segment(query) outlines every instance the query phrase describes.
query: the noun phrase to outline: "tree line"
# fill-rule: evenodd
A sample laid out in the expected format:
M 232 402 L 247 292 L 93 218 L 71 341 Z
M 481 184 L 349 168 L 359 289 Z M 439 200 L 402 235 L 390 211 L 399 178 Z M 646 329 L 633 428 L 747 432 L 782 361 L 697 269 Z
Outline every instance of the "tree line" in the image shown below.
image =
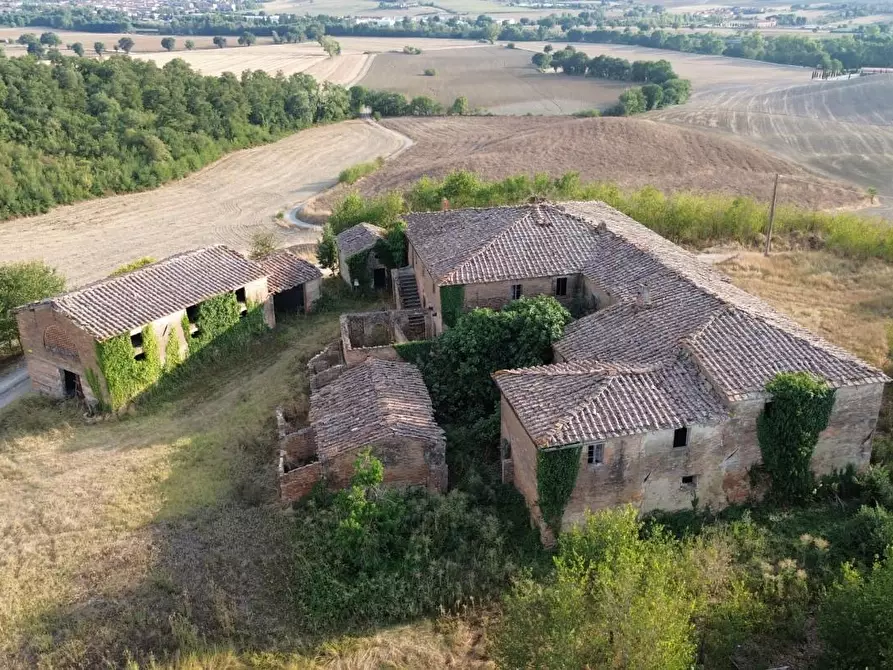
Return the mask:
M 426 115 L 444 112 L 438 102 L 420 96 L 408 102 L 402 95 L 359 89 L 351 90 L 301 74 L 272 76 L 260 71 L 204 77 L 178 58 L 161 68 L 151 62 L 118 57 L 101 60 L 58 55 L 50 64 L 33 58 L 0 58 L 0 220 L 45 212 L 52 206 L 105 195 L 151 188 L 193 172 L 233 150 L 271 141 L 316 123 L 337 121 L 358 114 L 363 104 L 371 104 L 379 115 Z
M 857 34 L 818 39 L 812 36 L 788 35 L 766 36 L 758 32 L 747 32 L 741 35 L 720 35 L 713 32 L 683 33 L 640 25 L 635 29 L 613 30 L 599 12 L 581 12 L 577 15 L 551 16 L 511 25 L 495 21 L 490 17 L 482 15 L 471 23 L 461 23 L 454 17 L 444 21 L 414 21 L 408 17 L 393 26 L 377 26 L 341 17 L 280 14 L 275 17 L 248 17 L 233 12 L 182 16 L 177 15 L 168 20 L 135 23 L 123 13 L 114 10 L 82 8 L 38 8 L 30 7 L 0 12 L 0 24 L 16 26 L 40 26 L 101 32 L 128 32 L 138 29 L 149 29 L 178 35 L 239 36 L 248 30 L 255 35 L 298 41 L 301 34 L 308 40 L 316 40 L 321 35 L 352 36 L 460 38 L 479 40 L 532 41 L 545 40 L 632 45 L 711 55 L 721 55 L 832 70 L 855 69 L 862 67 L 893 67 L 893 33 L 867 30 Z
M 626 116 L 686 102 L 690 94 L 690 82 L 679 78 L 668 61 L 663 59 L 655 61 L 636 61 L 631 63 L 625 59 L 602 55 L 591 58 L 569 45 L 557 52 L 548 44 L 543 53 L 533 54 L 532 63 L 541 69 L 562 70 L 565 74 L 634 82 L 645 82 L 644 86 L 631 88 L 621 94 L 618 104 L 604 111 L 604 115 L 619 115 Z

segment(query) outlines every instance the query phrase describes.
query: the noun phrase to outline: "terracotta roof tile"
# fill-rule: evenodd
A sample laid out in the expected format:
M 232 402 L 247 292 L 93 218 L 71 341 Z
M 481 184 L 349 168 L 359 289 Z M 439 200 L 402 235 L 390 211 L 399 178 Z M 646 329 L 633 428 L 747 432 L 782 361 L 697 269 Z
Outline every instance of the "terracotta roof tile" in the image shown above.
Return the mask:
M 134 329 L 220 294 L 238 289 L 265 276 L 263 271 L 258 265 L 226 246 L 217 245 L 175 255 L 116 277 L 107 278 L 73 291 L 35 304 L 49 304 L 97 339 L 103 340 Z
M 534 441 L 539 447 L 550 447 L 698 424 L 718 423 L 728 417 L 721 401 L 687 358 L 681 356 L 671 361 L 651 366 L 633 366 L 600 363 L 596 361 L 576 361 L 523 369 L 496 372 L 493 378 Z
M 305 260 L 298 257 L 285 249 L 271 254 L 259 261 L 259 265 L 268 277 L 268 288 L 270 293 L 276 294 L 322 277 L 322 273 L 319 268 Z
M 336 236 L 337 249 L 347 258 L 369 249 L 373 248 L 378 241 L 385 238 L 387 232 L 382 228 L 378 227 L 368 223 L 360 223 L 343 231 Z
M 440 444 L 445 441 L 444 433 L 434 420 L 430 397 L 419 370 L 410 363 L 378 360 L 370 357 L 360 364 L 345 371 L 334 381 L 311 394 L 309 420 L 315 431 L 318 451 L 322 459 L 330 458 L 340 453 L 395 437 L 414 438 Z

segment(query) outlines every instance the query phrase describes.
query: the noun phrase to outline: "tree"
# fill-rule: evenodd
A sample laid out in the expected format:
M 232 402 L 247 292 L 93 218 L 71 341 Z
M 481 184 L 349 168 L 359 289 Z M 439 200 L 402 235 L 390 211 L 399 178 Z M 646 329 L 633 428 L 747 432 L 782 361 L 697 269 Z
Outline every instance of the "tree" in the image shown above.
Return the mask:
M 40 43 L 48 47 L 57 47 L 62 44 L 61 40 L 57 34 L 53 32 L 45 32 L 41 34 L 39 39 Z
M 469 103 L 466 97 L 462 96 L 456 98 L 450 107 L 448 113 L 451 115 L 467 115 L 469 112 Z
M 27 53 L 35 57 L 39 60 L 45 57 L 45 50 L 43 45 L 39 42 L 34 42 L 29 42 L 27 46 Z
M 166 37 L 161 39 L 161 46 L 169 52 L 174 50 L 176 43 L 175 38 L 171 37 Z
M 335 40 L 325 35 L 321 35 L 318 40 L 320 45 L 330 58 L 333 58 L 341 53 L 341 48 L 339 43 Z
M 552 577 L 540 582 L 528 577 L 518 580 L 504 603 L 502 620 L 495 631 L 494 652 L 499 667 L 571 669 L 588 668 L 655 670 L 685 670 L 695 666 L 696 643 L 694 619 L 705 611 L 704 585 L 711 578 L 686 554 L 683 545 L 657 526 L 645 536 L 635 508 L 628 507 L 598 511 L 587 516 L 583 525 L 561 534 Z
M 317 259 L 321 267 L 334 270 L 337 268 L 338 256 L 336 238 L 331 225 L 327 223 L 324 227 L 321 239 L 317 246 Z
M 876 187 L 870 187 L 867 189 L 867 193 L 870 198 L 870 203 L 873 205 L 875 202 L 876 196 L 877 198 L 878 191 Z
M 641 88 L 637 87 L 626 90 L 619 98 L 619 102 L 622 115 L 627 116 L 637 114 L 646 111 L 646 100 Z
M 16 41 L 18 44 L 26 46 L 32 43 L 39 43 L 39 40 L 35 34 L 31 33 L 26 33 L 19 36 Z
M 645 99 L 645 105 L 647 110 L 652 110 L 660 107 L 663 99 L 663 88 L 657 84 L 647 84 L 641 88 L 642 93 Z
M 105 50 L 105 44 L 102 42 L 98 41 L 94 43 L 94 50 L 98 56 L 101 56 L 102 54 Z
M 552 58 L 550 54 L 546 53 L 537 53 L 532 57 L 532 61 L 535 66 L 539 69 L 544 71 L 550 68 L 552 63 Z
M 222 36 L 215 36 L 212 41 L 214 45 L 221 49 L 227 46 L 227 39 Z
M 483 35 L 486 40 L 493 44 L 499 36 L 500 30 L 499 26 L 495 23 L 490 22 L 484 29 Z
M 409 106 L 409 111 L 412 116 L 433 116 L 443 114 L 443 107 L 436 101 L 426 96 L 417 96 L 410 101 Z
M 187 40 L 186 40 L 184 44 L 185 48 L 189 51 L 194 50 L 195 46 L 195 42 L 193 40 L 189 39 Z
M 117 46 L 126 53 L 129 54 L 135 45 L 134 40 L 128 37 L 123 37 L 118 40 Z
M 552 52 L 554 50 L 553 49 L 552 45 L 548 44 L 544 46 L 544 53 L 548 54 Z
M 65 279 L 53 269 L 41 262 L 24 262 L 4 265 L 0 265 L 0 350 L 10 352 L 19 347 L 17 322 L 13 311 L 16 307 L 61 293 L 65 288 Z
M 73 52 L 79 57 L 83 57 L 85 52 L 83 44 L 79 42 L 74 42 L 70 47 Z
M 256 43 L 256 37 L 252 32 L 246 31 L 239 36 L 238 40 L 238 44 L 242 46 L 250 46 Z

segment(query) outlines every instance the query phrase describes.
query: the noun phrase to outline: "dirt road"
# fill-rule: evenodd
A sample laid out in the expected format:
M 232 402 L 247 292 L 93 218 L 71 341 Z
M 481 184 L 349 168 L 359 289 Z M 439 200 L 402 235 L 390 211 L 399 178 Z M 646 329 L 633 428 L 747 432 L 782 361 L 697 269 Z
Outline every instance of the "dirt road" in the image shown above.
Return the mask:
M 4 407 L 31 390 L 30 378 L 29 378 L 24 360 L 22 360 L 12 366 L 0 367 L 0 408 Z
M 0 223 L 0 263 L 40 259 L 59 269 L 74 287 L 105 276 L 118 267 L 142 256 L 160 258 L 183 250 L 221 242 L 246 250 L 255 231 L 274 231 L 282 245 L 312 242 L 318 233 L 276 222 L 276 213 L 283 213 L 337 182 L 338 172 L 351 165 L 395 153 L 404 146 L 404 140 L 395 133 L 362 121 L 349 122 L 309 129 L 270 145 L 233 153 L 201 171 L 182 180 L 151 191 L 106 198 L 56 208 L 47 214 Z

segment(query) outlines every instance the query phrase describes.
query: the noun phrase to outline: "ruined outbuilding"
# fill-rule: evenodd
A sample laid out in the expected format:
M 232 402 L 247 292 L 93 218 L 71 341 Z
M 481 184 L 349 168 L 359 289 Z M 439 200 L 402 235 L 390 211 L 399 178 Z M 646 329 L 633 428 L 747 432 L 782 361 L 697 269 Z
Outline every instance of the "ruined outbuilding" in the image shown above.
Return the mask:
M 434 420 L 430 397 L 419 370 L 412 364 L 369 357 L 360 363 L 349 367 L 341 361 L 336 344 L 309 363 L 314 376 L 311 386 L 309 425 L 299 430 L 292 430 L 280 413 L 280 447 L 279 486 L 281 499 L 293 502 L 307 495 L 319 481 L 324 480 L 328 488 L 339 489 L 349 484 L 359 452 L 368 447 L 384 466 L 384 484 L 405 487 L 420 486 L 432 491 L 445 491 L 447 486 L 444 433 Z

